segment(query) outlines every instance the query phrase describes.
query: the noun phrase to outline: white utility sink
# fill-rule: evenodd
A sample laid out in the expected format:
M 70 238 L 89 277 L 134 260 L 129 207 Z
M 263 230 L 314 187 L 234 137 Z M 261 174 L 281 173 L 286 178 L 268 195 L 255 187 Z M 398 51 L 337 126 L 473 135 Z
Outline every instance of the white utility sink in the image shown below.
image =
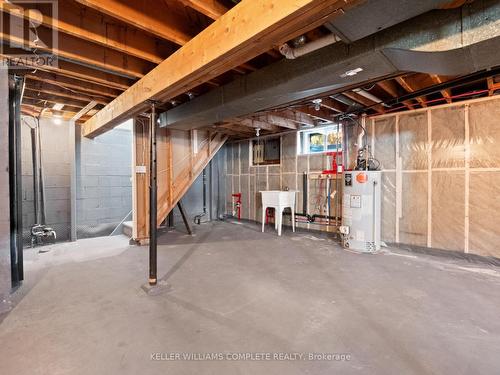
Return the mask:
M 290 208 L 292 217 L 292 224 L 293 232 L 295 232 L 295 209 L 296 191 L 288 191 L 271 190 L 267 191 L 259 191 L 262 195 L 262 232 L 264 232 L 266 213 L 267 208 L 275 208 L 275 227 L 278 231 L 278 235 L 281 236 L 282 226 L 282 215 L 285 208 Z

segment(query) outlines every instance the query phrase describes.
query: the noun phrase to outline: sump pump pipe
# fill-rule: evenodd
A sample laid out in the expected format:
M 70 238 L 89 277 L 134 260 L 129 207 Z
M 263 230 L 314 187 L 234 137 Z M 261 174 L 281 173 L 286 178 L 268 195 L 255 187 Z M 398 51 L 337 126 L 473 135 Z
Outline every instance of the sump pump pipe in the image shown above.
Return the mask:
M 332 33 L 299 47 L 295 48 L 286 43 L 280 46 L 279 49 L 280 53 L 288 59 L 295 59 L 299 57 L 310 53 L 327 46 L 335 43 L 341 40 L 338 36 Z

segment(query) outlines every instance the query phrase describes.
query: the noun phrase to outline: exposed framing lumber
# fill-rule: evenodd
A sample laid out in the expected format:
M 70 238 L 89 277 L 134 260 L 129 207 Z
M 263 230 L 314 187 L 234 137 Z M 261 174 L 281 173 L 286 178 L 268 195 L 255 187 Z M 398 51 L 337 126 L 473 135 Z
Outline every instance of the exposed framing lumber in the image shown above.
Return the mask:
M 282 126 L 284 127 L 292 129 L 302 125 L 311 126 L 315 126 L 315 123 L 312 117 L 307 114 L 300 112 L 295 111 L 291 109 L 287 109 L 287 110 L 272 112 L 269 114 L 279 117 L 287 122 L 287 126 Z
M 212 19 L 212 20 L 216 20 L 226 13 L 229 9 L 223 5 L 217 0 L 180 0 L 184 5 L 189 7 L 199 12 Z M 265 52 L 274 58 L 281 58 L 282 56 L 280 53 L 274 50 L 270 50 Z M 241 66 L 247 69 L 254 70 L 256 69 L 249 64 L 244 64 Z
M 30 112 L 31 115 L 51 118 L 59 116 L 62 118 L 60 119 L 67 121 L 74 117 L 78 113 L 73 111 L 55 111 L 49 108 L 45 108 L 41 106 L 29 104 L 22 103 L 21 106 L 23 111 Z M 77 122 L 81 123 L 87 120 L 90 116 L 82 116 Z
M 180 0 L 184 5 L 189 7 L 205 15 L 213 20 L 216 20 L 228 11 L 228 8 L 227 8 L 216 0 Z
M 186 149 L 187 157 L 192 160 L 192 164 L 188 162 L 181 166 L 173 166 L 172 144 L 173 139 L 184 136 L 187 141 L 190 137 L 190 132 L 178 132 L 174 134 L 166 128 L 159 128 L 157 136 L 158 184 L 158 209 L 157 222 L 159 226 L 184 195 L 195 180 L 226 141 L 228 137 L 219 133 L 209 134 L 209 141 L 202 146 L 194 157 L 190 146 Z M 136 170 L 133 177 L 133 239 L 139 242 L 147 241 L 149 234 L 148 214 L 149 210 L 148 176 L 149 156 L 149 145 L 148 141 L 149 129 L 149 124 L 136 119 L 134 126 L 134 144 L 133 158 L 135 166 L 145 166 L 145 173 Z
M 206 81 L 221 74 L 270 49 L 274 44 L 283 42 L 324 23 L 326 19 L 342 12 L 349 6 L 356 4 L 357 0 L 297 0 L 292 2 L 285 0 L 244 0 L 217 20 L 130 88 L 86 123 L 84 127 L 84 136 L 93 137 L 106 131 L 122 121 L 144 110 L 146 101 L 150 99 L 168 100 L 192 88 L 201 81 Z
M 272 124 L 268 122 L 258 118 L 242 119 L 237 118 L 237 119 L 230 120 L 236 124 L 240 124 L 248 128 L 255 129 L 259 128 L 260 129 L 275 132 L 280 130 L 280 127 Z M 229 128 L 230 127 L 224 126 L 220 126 L 223 127 Z M 253 133 L 256 130 L 252 130 Z
M 401 86 L 404 89 L 409 93 L 412 93 L 416 91 L 416 89 L 410 84 L 406 78 L 402 77 L 397 77 L 396 80 Z M 425 108 L 427 105 L 425 102 L 425 98 L 420 97 L 416 98 L 416 99 L 421 106 Z
M 43 51 L 53 54 L 65 59 L 97 67 L 106 71 L 134 78 L 141 78 L 155 66 L 145 61 L 96 44 L 90 44 L 86 41 L 66 34 L 60 33 L 58 36 L 57 48 L 50 43 L 52 30 L 43 26 L 39 26 L 37 30 L 40 40 L 47 41 L 48 45 L 44 46 L 39 45 L 32 41 L 17 37 L 8 33 L 8 17 L 2 13 L 3 21 L 3 30 L 0 31 L 0 40 L 11 45 Z
M 39 70 L 51 72 L 71 78 L 87 82 L 90 82 L 101 85 L 118 90 L 124 91 L 134 83 L 134 81 L 130 79 L 101 71 L 97 69 L 93 69 L 89 67 L 62 60 L 58 60 L 57 67 L 44 66 L 38 67 Z
M 199 129 L 200 130 L 204 130 L 208 131 L 215 132 L 225 135 L 230 136 L 233 138 L 237 138 L 246 137 L 248 133 L 245 131 L 243 132 L 239 130 L 236 130 L 235 127 L 230 124 L 221 124 L 217 125 L 214 125 L 207 127 Z
M 28 95 L 24 94 L 26 95 L 23 95 L 23 103 L 26 104 L 31 104 L 36 105 L 37 103 L 44 102 L 49 103 L 53 105 L 57 103 L 63 104 L 64 106 L 63 110 L 69 111 L 73 111 L 77 112 L 83 108 L 84 108 L 86 104 L 77 103 L 73 102 L 69 103 L 68 102 L 62 103 L 58 101 L 51 99 Z
M 45 82 L 57 86 L 62 86 L 76 93 L 84 93 L 88 95 L 113 98 L 120 95 L 121 91 L 116 90 L 92 83 L 75 80 L 63 76 L 59 76 L 53 73 L 39 71 L 35 74 L 28 74 L 24 76 L 28 79 L 36 81 Z
M 399 94 L 398 89 L 395 83 L 391 80 L 387 80 L 383 81 L 377 82 L 377 86 L 379 87 L 385 92 L 395 98 L 399 97 Z M 407 99 L 407 101 L 403 101 L 403 104 L 410 110 L 414 109 L 414 107 L 410 100 L 409 102 Z
M 134 83 L 134 80 L 119 76 L 86 66 L 63 60 L 58 60 L 56 66 L 43 65 L 45 66 L 34 65 L 31 61 L 26 61 L 31 64 L 26 65 L 27 69 L 43 71 L 53 73 L 86 82 L 91 82 L 122 91 L 124 91 Z M 2 46 L 4 54 L 0 54 L 0 58 L 8 58 L 15 59 L 15 54 L 21 51 L 17 49 L 12 49 L 6 46 Z
M 324 108 L 321 108 L 318 110 L 310 106 L 301 106 L 303 107 L 298 107 L 294 108 L 294 110 L 308 115 L 320 121 L 325 122 L 332 122 L 334 121 L 334 117 L 335 115 L 333 114 L 328 110 Z
M 321 107 L 325 108 L 338 113 L 344 113 L 348 110 L 348 106 L 332 98 L 323 98 L 321 103 L 320 104 Z
M 254 129 L 260 128 L 258 121 L 246 119 L 242 122 L 238 122 L 225 124 L 216 125 L 218 130 L 223 129 L 230 130 L 233 135 L 240 136 L 256 136 L 256 130 Z M 261 128 L 263 132 L 266 129 Z M 268 124 L 262 123 L 264 126 Z
M 182 46 L 189 41 L 193 35 L 193 31 L 188 29 L 186 26 L 188 22 L 170 9 L 166 8 L 164 1 L 151 1 L 139 0 L 132 2 L 125 3 L 118 0 L 75 0 L 79 3 L 122 21 L 147 32 Z
M 109 0 L 105 1 L 99 0 L 75 0 L 86 6 L 90 7 L 102 13 L 116 18 L 135 27 L 181 46 L 185 45 L 197 32 L 186 27 L 189 23 L 187 19 L 172 11 L 172 9 L 164 8 L 167 5 L 162 1 L 153 2 L 144 0 L 132 2 L 125 4 L 117 0 Z M 246 74 L 246 69 L 252 71 L 257 70 L 249 64 L 243 63 L 241 68 L 234 67 L 234 70 L 242 74 Z
M 364 106 L 369 107 L 378 113 L 381 114 L 385 112 L 383 105 L 377 103 L 355 92 L 349 91 L 347 92 L 343 92 L 342 94 L 354 101 L 363 105 Z
M 280 114 L 271 113 L 268 113 L 257 116 L 256 119 L 257 120 L 262 123 L 266 123 L 277 127 L 289 129 L 293 129 L 294 130 L 298 128 L 298 126 L 297 122 L 291 120 L 291 119 L 278 115 Z
M 46 94 L 51 96 L 60 98 L 62 102 L 67 99 L 74 100 L 78 100 L 86 102 L 93 101 L 92 96 L 88 96 L 84 94 L 77 93 L 66 90 L 65 88 L 41 82 L 33 81 L 27 81 L 25 88 L 25 90 L 37 93 Z M 110 100 L 106 100 L 101 98 L 95 100 L 99 104 L 106 105 Z
M 489 77 L 487 80 L 487 84 L 489 92 L 489 96 L 490 96 L 494 95 L 495 91 L 500 90 L 500 82 L 495 82 L 495 77 Z
M 167 56 L 175 51 L 174 46 L 160 45 L 159 40 L 142 33 L 137 33 L 133 28 L 121 25 L 112 19 L 108 19 L 96 13 L 89 11 L 69 1 L 61 1 L 58 5 L 58 19 L 56 20 L 44 13 L 40 24 L 50 28 L 54 28 L 58 31 L 108 48 L 158 64 Z M 0 0 L 0 10 L 27 19 L 30 14 L 20 6 L 9 3 L 4 0 Z
M 447 90 L 441 90 L 440 92 L 441 94 L 448 104 L 450 104 L 452 101 L 452 96 L 450 90 L 446 89 Z M 430 75 L 430 77 L 435 84 L 440 84 L 444 82 L 444 81 L 440 76 L 436 75 Z

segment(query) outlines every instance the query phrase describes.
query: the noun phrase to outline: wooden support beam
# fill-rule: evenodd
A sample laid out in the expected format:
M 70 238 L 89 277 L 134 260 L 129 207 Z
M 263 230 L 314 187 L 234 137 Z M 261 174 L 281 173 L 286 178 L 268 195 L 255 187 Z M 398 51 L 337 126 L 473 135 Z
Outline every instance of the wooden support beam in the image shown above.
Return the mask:
M 300 107 L 294 108 L 294 110 L 308 115 L 320 121 L 325 122 L 330 122 L 334 121 L 334 114 L 332 114 L 330 110 L 323 108 L 321 108 L 318 110 L 310 106 L 304 106 Z
M 241 136 L 254 136 L 257 134 L 255 129 L 260 127 L 258 121 L 251 121 L 247 119 L 242 122 L 229 123 L 217 125 L 217 130 L 224 129 L 232 131 L 232 135 Z M 261 128 L 262 132 L 266 130 Z
M 92 96 L 73 92 L 65 89 L 64 87 L 56 86 L 46 83 L 37 81 L 33 81 L 27 80 L 25 88 L 26 91 L 30 91 L 36 93 L 46 94 L 55 97 L 62 99 L 61 100 L 70 99 L 81 100 L 79 101 L 89 102 L 93 100 Z M 98 104 L 106 105 L 111 99 L 103 99 L 101 98 L 96 100 Z
M 57 21 L 50 15 L 44 12 L 43 7 L 39 7 L 42 17 L 41 24 L 49 28 L 53 28 L 59 32 L 63 33 L 133 56 L 158 64 L 167 56 L 176 51 L 174 46 L 161 43 L 158 39 L 143 33 L 137 33 L 134 28 L 119 24 L 115 20 L 91 11 L 71 1 L 62 1 L 58 3 Z M 0 0 L 0 9 L 4 12 L 27 19 L 30 14 L 30 10 L 25 10 L 18 4 L 14 4 L 10 3 L 5 0 Z
M 324 108 L 328 109 L 337 113 L 344 113 L 348 110 L 348 106 L 334 99 L 330 98 L 323 98 L 321 103 L 320 106 Z
M 79 104 L 75 104 L 61 103 L 56 101 L 43 98 L 33 97 L 28 95 L 24 95 L 23 98 L 23 104 L 44 106 L 43 105 L 45 104 L 49 106 L 49 108 L 53 106 L 53 105 L 57 103 L 60 104 L 64 104 L 64 106 L 62 110 L 66 111 L 75 112 L 75 113 L 79 111 L 86 106 L 84 105 Z
M 448 104 L 452 102 L 452 97 L 451 93 L 449 89 L 445 89 L 440 91 L 441 94 Z M 440 76 L 436 75 L 430 75 L 430 77 L 433 83 L 438 84 L 445 82 Z
M 250 1 L 244 0 L 217 20 L 130 88 L 101 111 L 85 124 L 84 136 L 92 137 L 108 130 L 120 122 L 141 112 L 145 107 L 145 102 L 150 99 L 168 100 L 192 88 L 202 80 L 206 81 L 223 73 L 268 50 L 274 45 L 288 40 L 320 25 L 327 19 L 344 12 L 349 6 L 357 4 L 358 0 L 296 0 L 292 2 L 285 0 L 260 0 Z M 103 5 L 109 2 L 98 1 Z
M 355 92 L 350 91 L 348 92 L 341 93 L 350 99 L 356 102 L 361 104 L 366 107 L 369 107 L 378 113 L 384 113 L 385 111 L 384 107 L 380 104 L 378 104 L 371 100 Z
M 294 130 L 298 128 L 298 126 L 297 122 L 295 122 L 289 119 L 273 113 L 268 113 L 257 116 L 256 119 L 261 123 L 265 123 L 279 127 L 288 129 L 292 129 Z
M 489 92 L 489 96 L 492 96 L 498 90 L 500 90 L 500 82 L 495 82 L 495 79 L 490 77 L 487 81 L 488 85 Z
M 184 5 L 189 7 L 205 15 L 213 20 L 216 20 L 228 11 L 229 9 L 222 4 L 217 0 L 180 0 Z M 272 50 L 265 52 L 274 58 L 282 58 L 282 55 L 278 51 Z M 254 67 L 247 63 L 242 65 L 242 67 L 249 70 L 253 71 L 257 70 Z
M 154 64 L 145 61 L 132 56 L 128 56 L 124 54 L 97 44 L 94 44 L 73 36 L 61 33 L 58 33 L 57 44 L 53 44 L 53 31 L 47 27 L 41 26 L 37 27 L 37 35 L 40 42 L 36 42 L 25 38 L 10 34 L 10 18 L 9 14 L 1 13 L 2 21 L 2 30 L 0 30 L 0 40 L 4 43 L 21 48 L 41 51 L 53 54 L 63 59 L 67 59 L 79 63 L 97 67 L 106 71 L 132 78 L 141 78 L 154 67 Z M 25 21 L 25 29 L 29 29 L 29 22 Z
M 131 56 L 126 55 L 95 44 L 90 44 L 84 40 L 63 34 L 59 34 L 57 48 L 51 45 L 43 46 L 39 46 L 34 42 L 16 37 L 7 33 L 5 29 L 0 32 L 0 40 L 4 43 L 9 43 L 13 45 L 51 53 L 61 58 L 97 67 L 106 71 L 132 78 L 141 78 L 155 66 L 152 64 Z M 50 41 L 51 39 L 51 30 L 41 26 L 36 29 L 40 39 Z
M 62 76 L 57 75 L 53 73 L 39 71 L 35 74 L 26 74 L 25 77 L 30 80 L 38 81 L 48 83 L 57 86 L 61 86 L 68 89 L 76 93 L 84 93 L 91 96 L 114 98 L 120 95 L 121 91 L 116 90 L 92 83 L 75 80 Z
M 264 121 L 267 119 L 262 119 L 258 117 L 257 118 L 253 118 L 239 119 L 240 118 L 230 120 L 230 122 L 234 122 L 236 124 L 240 124 L 244 126 L 252 129 L 256 129 L 258 128 L 263 130 L 267 130 L 272 132 L 276 132 L 280 130 L 280 127 L 274 124 L 268 123 L 270 122 Z M 255 133 L 255 130 L 252 130 L 253 133 Z
M 219 134 L 230 136 L 234 138 L 236 137 L 249 136 L 249 130 L 251 129 L 246 129 L 242 131 L 238 129 L 239 124 L 226 123 L 222 124 L 213 125 L 198 129 L 201 131 L 208 131 L 212 133 L 221 133 Z M 251 134 L 255 134 L 254 132 Z
M 59 60 L 56 67 L 44 66 L 38 68 L 39 70 L 56 73 L 56 74 L 79 80 L 86 82 L 90 82 L 118 90 L 124 91 L 136 81 L 130 79 L 105 72 L 82 65 L 70 62 L 70 61 Z
M 63 99 L 49 95 L 40 93 L 36 93 L 25 88 L 25 92 L 23 98 L 55 104 L 61 104 L 65 106 L 69 106 L 77 108 L 83 108 L 90 102 L 86 101 L 82 101 L 71 99 Z
M 487 77 L 487 84 L 489 92 L 489 96 L 492 96 L 494 93 L 494 82 L 493 77 L 489 77 L 488 79 Z
M 21 106 L 23 110 L 29 111 L 33 113 L 36 113 L 42 117 L 47 117 L 51 118 L 58 117 L 63 120 L 67 121 L 74 117 L 78 113 L 73 111 L 56 111 L 52 109 L 48 108 L 44 108 L 43 106 L 31 104 L 23 103 L 22 102 Z M 87 120 L 90 116 L 83 116 L 78 122 L 81 123 Z
M 288 128 L 293 128 L 294 124 L 296 129 L 298 125 L 315 126 L 314 120 L 307 114 L 289 109 L 283 111 L 273 112 L 272 114 L 280 117 L 292 123 Z
M 229 10 L 217 0 L 180 0 L 184 5 L 189 7 L 205 15 L 213 20 L 217 20 L 221 16 Z
M 58 60 L 56 66 L 44 65 L 36 65 L 30 60 L 24 60 L 26 68 L 26 70 L 39 70 L 53 73 L 75 79 L 81 80 L 85 82 L 91 82 L 122 91 L 124 91 L 136 81 L 134 80 L 109 73 L 83 65 L 63 60 Z M 23 53 L 22 54 L 26 55 L 26 52 L 18 49 L 13 49 L 3 45 L 2 49 L 4 53 L 0 54 L 0 58 L 11 59 L 15 59 L 16 58 L 15 54 Z M 33 53 L 33 58 L 37 57 Z
M 116 18 L 135 27 L 181 46 L 185 45 L 198 31 L 188 27 L 190 23 L 188 19 L 177 12 L 165 2 L 161 1 L 152 2 L 145 0 L 132 2 L 125 4 L 117 0 L 108 0 L 104 2 L 101 0 L 75 0 L 86 6 L 90 7 L 102 13 Z M 246 70 L 253 71 L 257 69 L 249 64 L 242 63 L 240 68 L 234 67 L 235 71 L 245 75 Z
M 151 34 L 170 41 L 179 45 L 183 45 L 189 41 L 196 32 L 188 27 L 189 21 L 177 12 L 164 1 L 156 1 L 140 0 L 125 2 L 117 0 L 76 0 L 77 2 L 109 16 L 113 17 Z
M 404 89 L 409 93 L 412 93 L 416 91 L 416 88 L 415 88 L 410 84 L 406 78 L 402 77 L 397 77 L 396 80 L 401 86 Z M 425 97 L 417 97 L 419 98 L 415 98 L 422 107 L 427 107 L 427 105 L 425 102 Z
M 381 88 L 381 89 L 394 98 L 398 98 L 400 95 L 396 83 L 391 80 L 384 80 L 386 81 L 381 81 L 376 84 Z M 409 110 L 415 109 L 411 101 L 407 100 L 402 102 Z

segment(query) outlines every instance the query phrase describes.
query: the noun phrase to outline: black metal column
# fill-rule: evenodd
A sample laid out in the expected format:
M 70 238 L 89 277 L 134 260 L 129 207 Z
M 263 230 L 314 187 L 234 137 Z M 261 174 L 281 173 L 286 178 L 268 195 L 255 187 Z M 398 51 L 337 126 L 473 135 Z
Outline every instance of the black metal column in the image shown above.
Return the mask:
M 150 130 L 150 173 L 149 196 L 149 274 L 149 285 L 157 285 L 157 170 L 156 129 L 156 111 L 155 102 L 151 103 Z
M 179 210 L 187 231 L 189 235 L 192 235 L 193 233 L 185 210 L 181 200 L 179 200 L 179 201 L 177 204 Z
M 22 236 L 23 232 L 22 223 L 22 181 L 21 158 L 21 102 L 24 79 L 18 76 L 9 76 L 9 178 L 10 210 L 10 232 L 11 273 L 12 287 L 18 287 L 24 278 L 23 263 L 23 240 Z

